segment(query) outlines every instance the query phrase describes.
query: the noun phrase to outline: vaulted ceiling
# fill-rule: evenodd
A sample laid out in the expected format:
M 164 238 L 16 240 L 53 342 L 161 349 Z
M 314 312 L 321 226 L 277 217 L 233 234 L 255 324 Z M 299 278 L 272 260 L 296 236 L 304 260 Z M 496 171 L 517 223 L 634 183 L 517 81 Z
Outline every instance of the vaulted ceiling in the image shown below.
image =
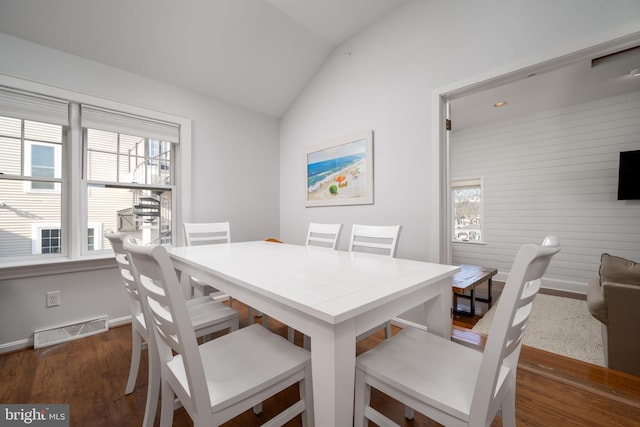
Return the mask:
M 113 0 L 106 1 L 73 0 L 0 0 L 0 32 L 108 65 L 211 96 L 229 103 L 278 118 L 284 114 L 336 46 L 410 0 Z M 463 96 L 451 102 L 455 125 L 459 128 L 543 110 L 640 90 L 640 78 L 628 75 L 629 68 L 640 68 L 640 48 L 607 58 L 593 67 L 590 58 L 583 58 L 560 67 Z M 498 109 L 492 106 L 496 101 L 507 101 L 507 107 Z
M 121 69 L 212 96 L 218 99 L 275 117 L 280 117 L 296 98 L 335 46 L 407 0 L 112 0 L 104 1 L 70 0 L 43 1 L 39 0 L 1 0 L 0 5 L 0 32 Z

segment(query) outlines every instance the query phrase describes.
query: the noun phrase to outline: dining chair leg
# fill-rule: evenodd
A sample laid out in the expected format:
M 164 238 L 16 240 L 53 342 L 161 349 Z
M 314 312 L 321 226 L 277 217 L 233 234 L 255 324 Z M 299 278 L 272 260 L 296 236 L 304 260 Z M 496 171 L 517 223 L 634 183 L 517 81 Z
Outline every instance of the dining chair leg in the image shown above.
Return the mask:
M 371 391 L 370 386 L 365 383 L 364 379 L 364 375 L 360 370 L 356 370 L 355 387 L 354 419 L 354 427 L 364 427 L 367 423 L 364 413 L 365 411 L 365 407 L 369 405 Z
M 414 416 L 414 410 L 410 407 L 409 406 L 405 406 L 405 418 L 409 420 L 413 420 Z
M 160 391 L 160 361 L 157 353 L 153 351 L 149 351 L 149 366 L 146 403 L 143 423 L 143 427 L 153 427 L 157 410 Z
M 142 339 L 141 335 L 137 331 L 132 325 L 132 349 L 131 356 L 130 369 L 126 387 L 125 394 L 131 394 L 134 390 L 139 368 L 141 355 Z
M 161 400 L 161 414 L 160 427 L 171 427 L 173 423 L 175 394 L 174 393 L 170 386 L 166 381 L 162 381 Z
M 505 427 L 516 427 L 515 401 L 515 389 L 513 386 L 507 393 L 507 395 L 504 399 L 501 406 L 501 411 L 502 425 Z
M 301 399 L 305 402 L 305 411 L 302 415 L 302 427 L 314 427 L 314 415 L 313 394 L 313 390 L 312 381 L 308 380 L 312 377 L 312 369 L 310 363 L 305 370 L 305 379 L 300 383 L 299 387 L 299 391 Z
M 309 336 L 305 334 L 303 334 L 303 348 L 310 351 L 311 349 L 311 340 Z
M 388 320 L 385 324 L 385 339 L 391 338 L 392 334 L 391 322 L 389 321 Z

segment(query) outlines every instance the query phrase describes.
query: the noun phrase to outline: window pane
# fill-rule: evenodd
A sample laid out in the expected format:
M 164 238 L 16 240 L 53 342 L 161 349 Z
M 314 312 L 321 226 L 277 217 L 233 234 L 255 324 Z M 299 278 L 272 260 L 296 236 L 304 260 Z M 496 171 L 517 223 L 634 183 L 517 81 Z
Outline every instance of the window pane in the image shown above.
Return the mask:
M 126 135 L 109 132 L 87 129 L 88 171 L 88 179 L 94 181 L 101 181 L 158 185 L 171 185 L 171 143 L 162 141 L 148 139 L 137 136 Z
M 58 143 L 58 144 L 62 142 L 62 127 L 58 125 L 54 125 L 45 123 L 29 121 L 25 120 L 24 125 L 25 126 L 24 135 L 25 139 L 45 142 Z
M 54 177 L 54 173 L 53 173 L 55 161 L 54 152 L 53 146 L 36 145 L 32 145 L 31 152 L 32 158 L 32 168 L 40 168 L 50 171 L 42 174 L 34 174 L 34 176 Z
M 111 230 L 129 233 L 139 241 L 145 244 L 171 244 L 171 210 L 172 206 L 171 191 L 156 191 L 133 189 L 110 188 L 97 186 L 90 186 L 88 190 L 88 225 L 99 224 L 102 230 Z M 90 251 L 102 248 L 111 248 L 107 240 L 100 234 L 96 233 L 95 238 L 100 239 L 100 243 L 92 247 L 90 242 L 86 249 Z
M 454 188 L 452 192 L 454 220 L 454 233 L 453 237 L 455 240 L 472 241 L 481 241 L 481 187 L 460 187 Z
M 0 136 L 6 136 L 16 138 L 21 138 L 21 132 L 22 120 L 18 119 L 0 116 Z
M 14 138 L 0 136 L 0 151 L 2 154 L 0 157 L 0 172 L 12 175 L 21 175 L 22 151 L 22 145 L 20 137 Z M 0 117 L 0 122 L 2 121 L 2 117 Z
M 167 244 L 172 242 L 171 230 L 172 199 L 170 190 L 163 190 L 139 188 L 111 188 L 103 183 L 125 184 L 130 183 L 153 186 L 167 186 L 172 184 L 171 169 L 171 143 L 132 135 L 86 129 L 85 135 L 89 167 L 88 172 L 89 182 L 87 199 L 88 203 L 88 223 L 104 230 L 111 229 L 131 234 L 139 241 L 145 244 Z M 86 250 L 91 251 L 111 247 L 101 234 L 96 233 L 93 248 L 89 241 Z
M 39 254 L 59 254 L 63 252 L 60 230 L 61 224 L 61 195 L 59 183 L 24 180 L 25 181 L 4 180 L 0 179 L 0 202 L 4 203 L 0 211 L 0 258 L 9 258 L 22 257 Z M 64 133 L 62 126 L 12 118 L 0 117 L 0 172 L 9 175 L 20 175 L 51 178 L 61 178 L 61 159 L 60 155 Z
M 90 251 L 95 250 L 95 229 L 93 228 L 89 228 L 88 231 L 88 250 Z
M 116 133 L 92 129 L 87 129 L 87 147 L 89 151 L 102 151 L 112 153 L 117 153 L 117 140 L 118 134 Z
M 42 230 L 55 228 L 59 230 L 61 222 L 61 193 L 54 192 L 36 193 L 25 192 L 25 188 L 33 182 L 6 180 L 0 180 L 0 200 L 3 204 L 0 210 L 0 258 L 21 257 L 37 254 L 42 248 Z M 55 246 L 57 251 L 61 251 L 60 231 L 54 236 L 48 236 L 48 247 Z
M 42 254 L 61 253 L 61 242 L 60 229 L 41 229 L 41 241 L 40 245 Z
M 42 177 L 53 178 L 55 175 L 55 151 L 53 146 L 35 145 L 31 145 L 31 176 L 36 177 Z M 40 189 L 54 190 L 54 183 L 48 182 L 32 182 L 32 189 Z

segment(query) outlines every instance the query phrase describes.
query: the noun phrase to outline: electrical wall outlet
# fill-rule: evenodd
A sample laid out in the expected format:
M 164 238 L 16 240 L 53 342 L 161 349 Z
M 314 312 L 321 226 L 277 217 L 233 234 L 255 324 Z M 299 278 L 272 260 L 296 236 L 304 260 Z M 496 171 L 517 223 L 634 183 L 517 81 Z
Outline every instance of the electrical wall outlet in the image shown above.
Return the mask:
M 61 291 L 57 290 L 55 291 L 51 291 L 46 293 L 46 306 L 49 307 L 59 306 L 60 304 L 60 292 Z

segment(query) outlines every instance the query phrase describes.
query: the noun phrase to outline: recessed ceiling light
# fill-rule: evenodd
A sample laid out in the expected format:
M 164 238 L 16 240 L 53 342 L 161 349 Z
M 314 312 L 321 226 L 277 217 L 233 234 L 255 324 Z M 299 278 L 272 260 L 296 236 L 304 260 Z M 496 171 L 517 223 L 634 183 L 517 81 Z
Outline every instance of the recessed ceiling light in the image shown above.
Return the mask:
M 494 107 L 502 107 L 506 105 L 508 103 L 505 101 L 499 101 L 494 104 Z
M 635 76 L 640 76 L 640 68 L 635 68 L 629 71 L 629 73 L 630 75 Z

